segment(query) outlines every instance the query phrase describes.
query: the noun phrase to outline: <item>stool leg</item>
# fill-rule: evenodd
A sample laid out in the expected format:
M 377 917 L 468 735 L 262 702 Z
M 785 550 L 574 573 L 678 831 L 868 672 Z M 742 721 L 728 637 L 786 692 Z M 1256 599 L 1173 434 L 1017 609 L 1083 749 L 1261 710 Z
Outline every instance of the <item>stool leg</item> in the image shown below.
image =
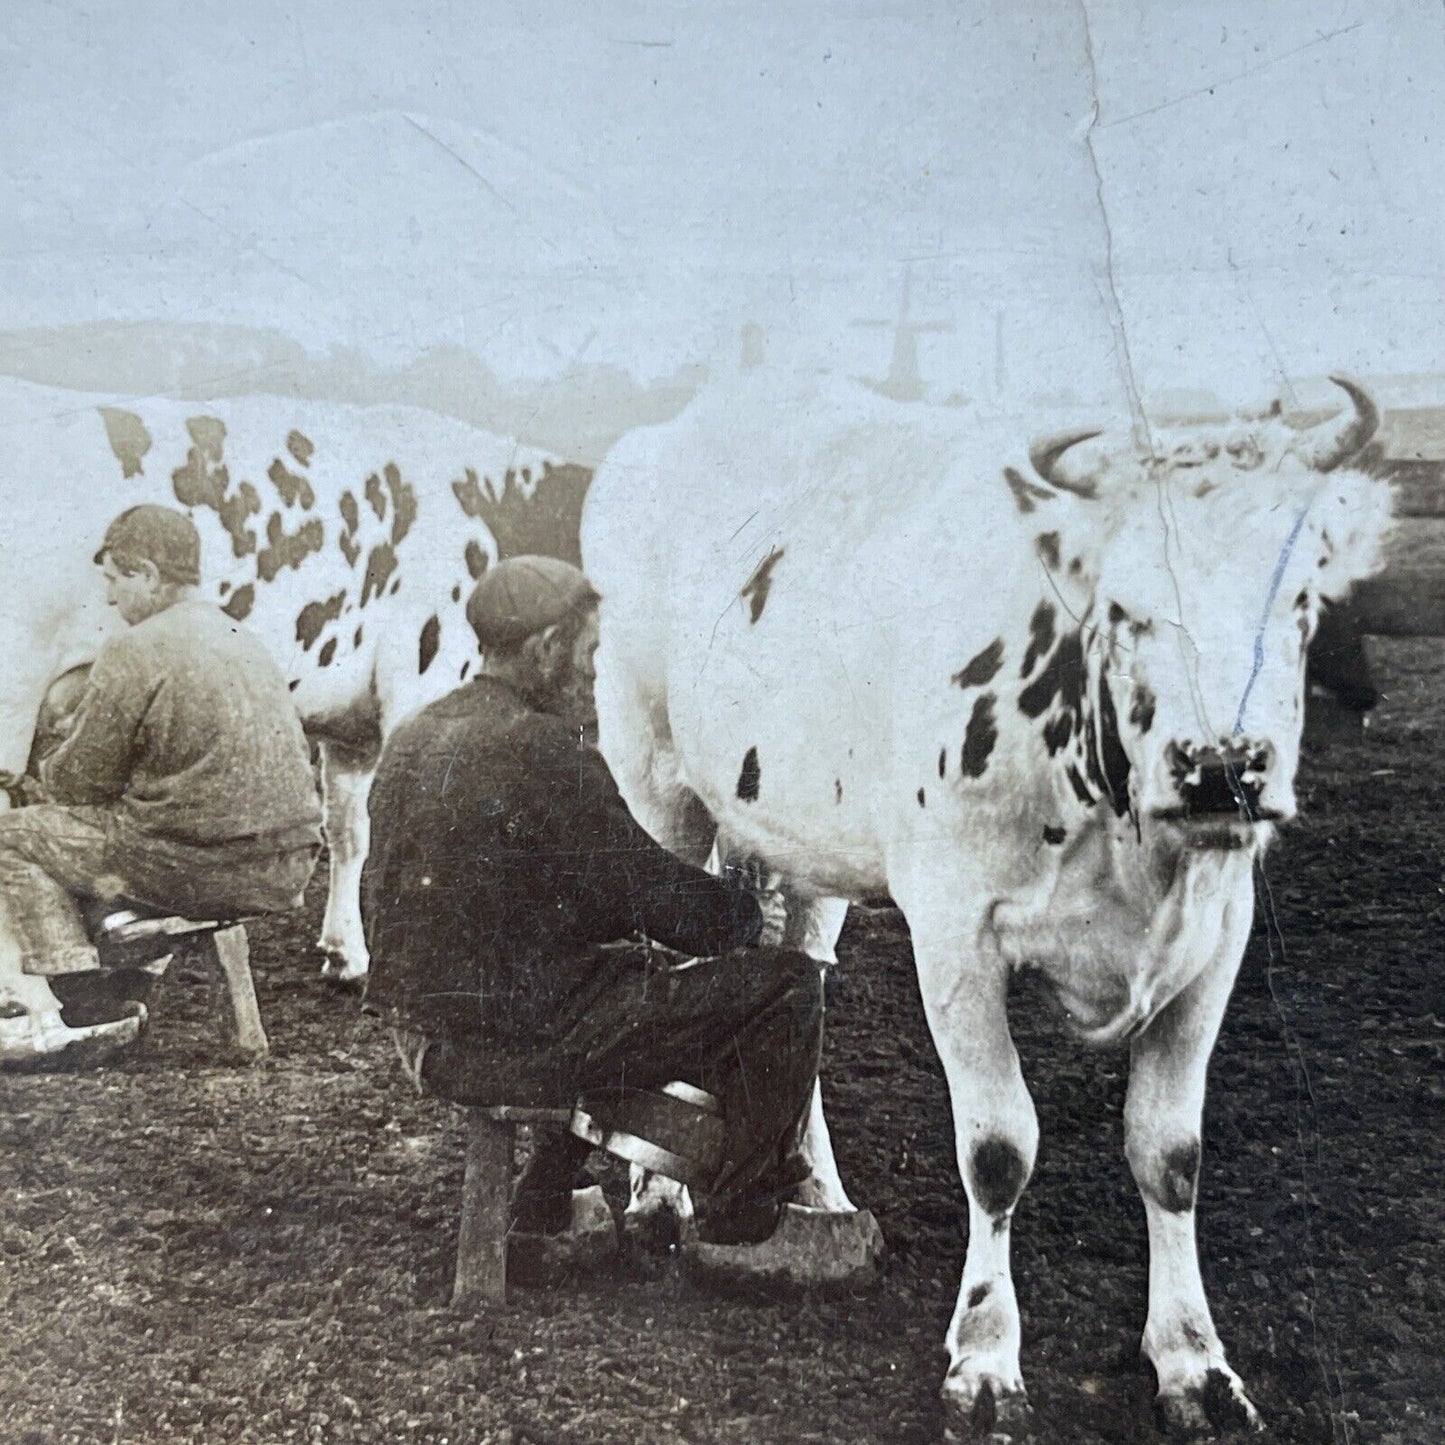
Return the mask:
M 491 1119 L 480 1110 L 469 1110 L 466 1160 L 452 1307 L 473 1312 L 479 1304 L 506 1304 L 506 1257 L 513 1144 L 513 1125 Z
M 207 942 L 206 951 L 218 964 L 224 979 L 234 1020 L 236 1050 L 249 1061 L 258 1061 L 267 1055 L 269 1046 L 259 1013 L 249 961 L 249 945 L 244 925 L 235 925 L 216 932 Z

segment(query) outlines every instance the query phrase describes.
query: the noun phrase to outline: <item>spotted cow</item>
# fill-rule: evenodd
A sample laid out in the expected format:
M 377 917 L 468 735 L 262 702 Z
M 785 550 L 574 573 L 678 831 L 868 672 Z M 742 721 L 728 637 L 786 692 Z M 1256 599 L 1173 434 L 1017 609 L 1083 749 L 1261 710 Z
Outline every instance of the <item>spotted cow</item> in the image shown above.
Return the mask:
M 0 496 L 6 511 L 0 544 L 0 771 L 24 772 L 42 700 L 56 680 L 89 664 L 119 620 L 106 606 L 102 579 L 91 559 L 110 519 L 130 504 L 147 501 L 185 507 L 202 531 L 204 592 L 264 641 L 286 676 L 322 759 L 332 883 L 320 943 L 346 980 L 363 977 L 367 962 L 359 915 L 359 875 L 367 844 L 366 798 L 381 739 L 394 720 L 466 680 L 479 661 L 463 607 L 474 582 L 498 556 L 541 551 L 577 562 L 579 517 L 590 472 L 444 417 L 405 407 L 359 407 L 264 397 L 201 403 L 93 397 L 10 381 L 0 384 Z M 0 962 L 0 993 L 14 971 Z
M 947 1074 L 970 1228 L 960 1292 L 949 1330 L 945 1404 L 958 1435 L 1020 1439 L 1029 1412 L 1019 1367 L 1020 1323 L 1009 1266 L 1010 1218 L 1034 1165 L 1038 1128 L 1005 1013 L 1011 974 L 1037 972 L 1066 1027 L 1090 1044 L 1130 1050 L 1124 1144 L 1148 1216 L 1150 1300 L 1142 1344 L 1157 1373 L 1160 1413 L 1184 1429 L 1257 1418 L 1223 1351 L 1201 1284 L 1193 1223 L 1207 1062 L 1252 924 L 1254 868 L 1278 827 L 1294 815 L 1307 645 L 1323 604 L 1377 565 L 1391 502 L 1386 485 L 1346 466 L 1378 422 L 1370 396 L 1350 382 L 1345 412 L 1313 430 L 1293 431 L 1276 415 L 1231 427 L 1132 436 L 1071 435 L 1025 448 L 1008 420 L 934 414 L 823 383 L 792 397 L 772 384 L 701 397 L 673 423 L 625 438 L 599 470 L 583 513 L 583 558 L 603 597 L 597 680 L 601 745 L 634 812 L 656 837 L 685 856 L 740 855 L 778 871 L 802 905 L 794 936 L 827 958 L 843 916 L 836 900 L 892 897 L 907 917 L 931 1031 Z

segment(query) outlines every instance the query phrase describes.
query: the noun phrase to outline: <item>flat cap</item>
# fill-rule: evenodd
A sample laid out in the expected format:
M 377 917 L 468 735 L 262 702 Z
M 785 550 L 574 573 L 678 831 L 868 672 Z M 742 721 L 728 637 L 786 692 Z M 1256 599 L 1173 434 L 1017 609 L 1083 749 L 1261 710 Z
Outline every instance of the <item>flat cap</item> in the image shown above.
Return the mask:
M 200 536 L 190 517 L 176 509 L 154 504 L 141 504 L 129 508 L 112 521 L 93 560 L 98 565 L 109 552 L 120 565 L 150 560 L 165 580 L 186 585 L 197 585 L 200 580 Z
M 467 601 L 466 614 L 482 648 L 514 646 L 534 634 L 562 620 L 579 605 L 597 597 L 583 571 L 561 560 L 541 555 L 525 555 L 506 559 L 490 569 L 482 578 Z

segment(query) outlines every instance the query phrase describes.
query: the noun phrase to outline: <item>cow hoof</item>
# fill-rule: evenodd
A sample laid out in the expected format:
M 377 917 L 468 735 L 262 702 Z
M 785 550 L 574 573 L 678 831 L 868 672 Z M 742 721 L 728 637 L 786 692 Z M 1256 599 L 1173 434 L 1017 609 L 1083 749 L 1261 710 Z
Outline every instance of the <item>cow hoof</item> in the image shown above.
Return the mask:
M 883 1236 L 871 1212 L 832 1213 L 788 1203 L 773 1234 L 761 1243 L 750 1245 L 723 1245 L 695 1242 L 686 1249 L 687 1262 L 701 1275 L 724 1282 L 789 1286 L 802 1289 L 853 1290 L 874 1284 L 884 1251 Z
M 1173 1440 L 1195 1441 L 1212 1439 L 1223 1433 L 1242 1430 L 1263 1430 L 1263 1422 L 1239 1380 L 1233 1373 L 1214 1368 L 1208 1372 L 1202 1385 L 1191 1389 L 1160 1393 L 1155 1400 L 1155 1418 L 1160 1430 Z
M 629 1253 L 655 1259 L 676 1257 L 696 1226 L 690 1216 L 684 1217 L 670 1208 L 654 1208 L 643 1210 L 628 1210 L 623 1217 L 624 1236 Z
M 950 1445 L 1024 1445 L 1032 1439 L 1033 1412 L 1023 1388 L 1006 1386 L 1000 1382 L 985 1376 L 971 1392 L 946 1388 L 944 1396 L 945 1422 L 943 1438 Z
M 339 992 L 360 992 L 365 986 L 368 969 L 350 963 L 341 953 L 322 948 L 323 957 L 321 976 L 324 982 Z

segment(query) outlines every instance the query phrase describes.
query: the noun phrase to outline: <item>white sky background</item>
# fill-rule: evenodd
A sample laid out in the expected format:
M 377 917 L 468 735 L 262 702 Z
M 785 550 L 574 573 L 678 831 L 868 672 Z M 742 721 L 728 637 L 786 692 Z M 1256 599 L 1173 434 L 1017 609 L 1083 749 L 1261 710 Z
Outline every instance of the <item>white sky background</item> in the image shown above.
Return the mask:
M 1441 371 L 1445 135 L 1445 10 L 1424 0 L 1284 3 L 1159 0 L 966 4 L 532 0 L 405 4 L 366 0 L 5 0 L 0 35 L 0 328 L 120 319 L 227 322 L 276 328 L 317 352 L 342 343 L 394 363 L 441 342 L 468 344 L 502 375 L 549 375 L 575 358 L 622 363 L 644 381 L 686 362 L 735 357 L 744 320 L 767 327 L 770 358 L 882 374 L 892 337 L 850 322 L 895 316 L 904 266 L 913 268 L 913 315 L 953 326 L 920 338 L 921 370 L 933 394 L 993 392 L 996 313 L 1003 310 L 1008 395 L 1072 389 L 1088 400 L 1122 401 L 1121 360 L 1109 319 L 1108 250 L 1131 363 L 1143 391 L 1202 386 L 1230 400 L 1261 400 L 1287 375 Z

